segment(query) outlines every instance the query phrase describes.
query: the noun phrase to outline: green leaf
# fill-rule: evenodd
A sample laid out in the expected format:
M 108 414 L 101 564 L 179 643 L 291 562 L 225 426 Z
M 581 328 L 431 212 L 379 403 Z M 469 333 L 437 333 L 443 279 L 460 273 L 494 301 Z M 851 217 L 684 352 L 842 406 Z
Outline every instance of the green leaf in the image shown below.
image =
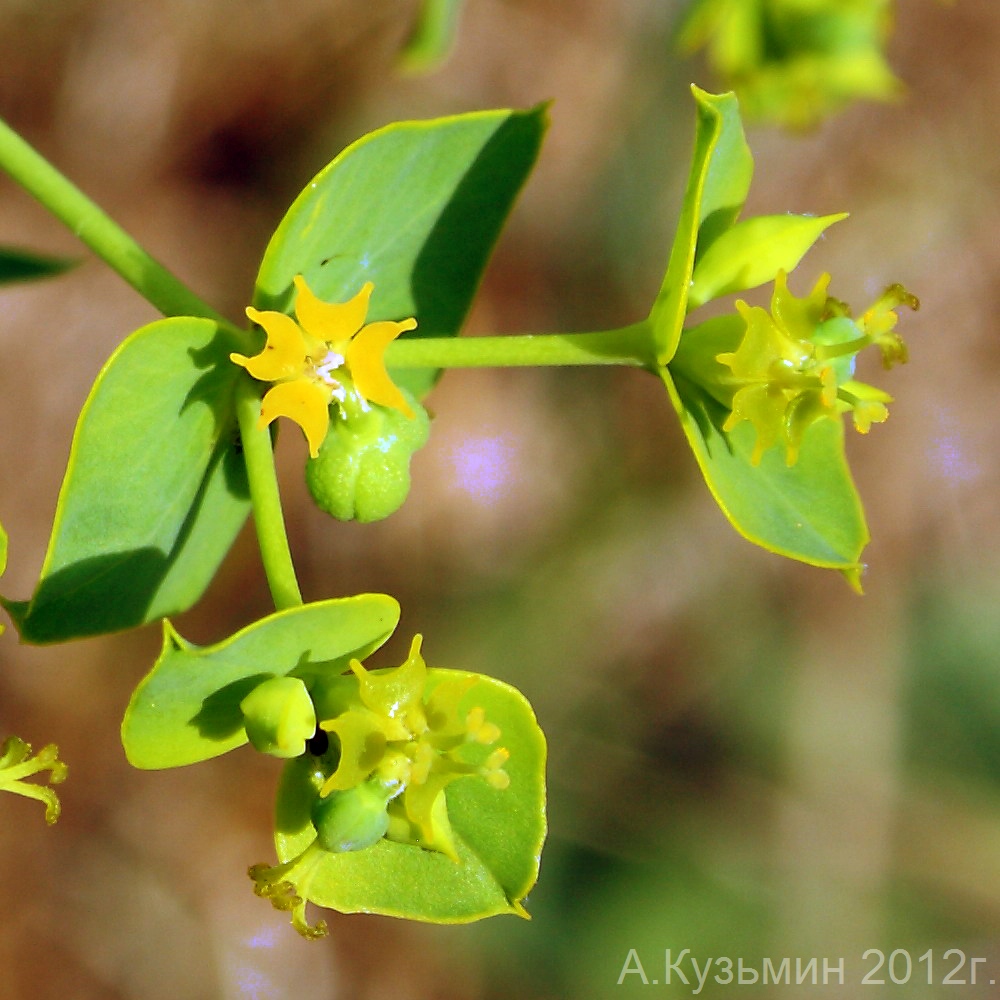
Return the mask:
M 688 295 L 700 237 L 704 231 L 704 242 L 709 244 L 737 218 L 746 196 L 752 174 L 752 160 L 744 137 L 736 100 L 732 94 L 716 96 L 692 87 L 697 109 L 695 146 L 681 213 L 665 276 L 649 317 L 653 328 L 657 364 L 666 365 L 676 351 L 688 305 Z
M 428 691 L 447 678 L 476 676 L 477 684 L 462 698 L 460 715 L 479 705 L 502 732 L 500 742 L 511 754 L 504 767 L 511 780 L 508 788 L 499 791 L 476 776 L 452 782 L 444 794 L 460 860 L 457 864 L 442 853 L 384 839 L 359 851 L 323 854 L 306 886 L 295 887 L 315 904 L 344 912 L 369 912 L 439 923 L 463 923 L 506 912 L 526 916 L 521 903 L 537 878 L 541 849 L 545 834 L 545 740 L 527 700 L 517 690 L 497 680 L 469 673 L 431 668 L 428 675 Z M 316 762 L 307 755 L 287 764 L 279 791 L 275 841 L 279 859 L 287 862 L 305 850 L 316 836 L 309 815 L 317 792 L 312 777 Z M 469 763 L 483 763 L 491 749 L 470 743 L 466 747 Z
M 748 422 L 740 423 L 730 433 L 720 430 L 728 411 L 706 392 L 678 373 L 660 372 L 710 491 L 735 529 L 747 539 L 775 553 L 814 565 L 842 570 L 855 582 L 861 570 L 860 555 L 869 539 L 862 506 L 845 459 L 842 422 L 826 419 L 811 426 L 805 435 L 796 465 L 787 467 L 781 447 L 766 450 L 758 467 L 751 464 L 756 434 Z
M 0 284 L 5 284 L 56 276 L 76 266 L 77 261 L 71 258 L 48 256 L 13 247 L 0 247 Z
M 692 282 L 688 296 L 688 309 L 692 310 L 719 296 L 756 287 L 774 279 L 779 269 L 789 272 L 795 268 L 803 256 L 829 226 L 847 217 L 846 212 L 822 217 L 793 215 L 759 216 L 737 223 L 719 235 L 706 252 L 700 253 L 692 275 Z
M 166 621 L 160 657 L 132 695 L 122 726 L 122 740 L 128 760 L 135 768 L 154 769 L 182 766 L 218 756 L 248 742 L 239 703 L 263 680 L 293 674 L 308 683 L 314 674 L 344 671 L 352 658 L 363 658 L 383 644 L 398 623 L 399 606 L 393 598 L 375 593 L 324 601 L 280 611 L 247 627 L 219 643 L 201 648 L 185 641 Z
M 305 187 L 278 227 L 266 251 L 258 275 L 254 305 L 263 310 L 291 311 L 293 296 L 292 278 L 301 273 L 314 294 L 328 302 L 343 302 L 355 295 L 366 280 L 375 284 L 368 321 L 417 317 L 416 337 L 456 335 L 466 315 L 487 260 L 515 198 L 535 162 L 546 123 L 544 107 L 528 111 L 491 111 L 421 122 L 396 123 L 365 136 L 346 149 Z M 424 369 L 395 372 L 393 378 L 421 398 L 434 382 L 436 372 Z
M 229 351 L 239 346 L 233 334 L 208 319 L 177 318 L 160 320 L 135 332 L 116 350 L 96 380 L 79 419 L 40 578 L 31 602 L 5 602 L 26 642 L 56 642 L 130 628 L 188 608 L 201 596 L 249 512 L 247 485 L 232 414 L 231 395 L 240 370 L 228 360 Z

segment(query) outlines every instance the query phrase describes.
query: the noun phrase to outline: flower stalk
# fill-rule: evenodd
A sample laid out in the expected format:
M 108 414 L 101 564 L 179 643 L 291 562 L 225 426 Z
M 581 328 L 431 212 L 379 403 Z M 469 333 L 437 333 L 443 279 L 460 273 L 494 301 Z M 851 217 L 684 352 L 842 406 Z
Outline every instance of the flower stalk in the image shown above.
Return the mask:
M 254 520 L 264 570 L 276 609 L 280 610 L 297 606 L 303 603 L 291 556 L 282 509 L 270 433 L 267 429 L 259 427 L 260 399 L 253 381 L 249 378 L 241 378 L 237 380 L 236 397 L 236 410 L 251 496 Z
M 148 301 L 166 316 L 194 316 L 222 321 L 222 317 L 151 255 L 97 205 L 4 122 L 0 119 L 0 168 L 36 199 Z
M 433 338 L 406 338 L 394 341 L 386 348 L 385 361 L 389 368 L 439 368 L 589 366 L 602 365 L 648 367 L 652 365 L 652 336 L 648 320 L 622 327 L 603 331 L 562 334 L 542 334 Z

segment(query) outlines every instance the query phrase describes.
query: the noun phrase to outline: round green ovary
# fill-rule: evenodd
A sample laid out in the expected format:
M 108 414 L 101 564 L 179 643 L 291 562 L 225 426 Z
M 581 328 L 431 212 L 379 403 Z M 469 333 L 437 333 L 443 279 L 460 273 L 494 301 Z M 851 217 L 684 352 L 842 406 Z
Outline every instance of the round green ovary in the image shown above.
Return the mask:
M 359 850 L 371 846 L 385 835 L 389 822 L 385 792 L 378 783 L 369 782 L 343 791 L 334 791 L 324 797 L 317 797 L 312 809 L 311 818 L 321 845 L 325 850 L 336 853 Z
M 308 461 L 306 467 L 306 483 L 318 506 L 338 519 L 365 522 L 380 520 L 395 512 L 404 502 L 410 487 L 409 463 L 413 453 L 425 444 L 429 433 L 429 420 L 426 412 L 413 397 L 405 393 L 415 415 L 411 418 L 398 411 L 374 405 L 363 411 L 356 408 L 339 407 L 317 458 Z

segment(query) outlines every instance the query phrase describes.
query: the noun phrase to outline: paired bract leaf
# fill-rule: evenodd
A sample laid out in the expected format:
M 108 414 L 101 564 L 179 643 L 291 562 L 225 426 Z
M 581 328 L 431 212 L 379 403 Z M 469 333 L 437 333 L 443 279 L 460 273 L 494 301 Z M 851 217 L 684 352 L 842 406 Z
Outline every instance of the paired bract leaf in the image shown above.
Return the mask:
M 545 740 L 528 703 L 517 690 L 497 680 L 463 672 L 431 668 L 428 673 L 428 691 L 446 679 L 473 678 L 477 681 L 461 701 L 460 714 L 479 706 L 502 733 L 501 741 L 511 755 L 504 765 L 511 784 L 501 790 L 474 776 L 455 781 L 447 787 L 447 809 L 459 857 L 457 864 L 443 853 L 385 839 L 361 850 L 322 854 L 305 885 L 296 885 L 297 891 L 315 904 L 344 912 L 376 913 L 440 923 L 461 923 L 503 913 L 526 915 L 521 903 L 537 878 L 541 848 L 545 835 Z M 317 835 L 309 817 L 317 793 L 313 774 L 317 761 L 308 754 L 287 764 L 278 795 L 275 842 L 279 860 L 289 861 L 307 849 Z M 472 742 L 462 749 L 471 764 L 482 764 L 491 750 Z
M 249 512 L 247 485 L 232 413 L 232 392 L 241 371 L 228 361 L 229 352 L 240 345 L 234 333 L 207 319 L 176 318 L 157 321 L 135 332 L 116 350 L 96 380 L 78 422 L 40 580 L 30 602 L 5 602 L 26 642 L 56 642 L 129 628 L 186 609 L 201 596 Z
M 734 313 L 692 328 L 683 327 L 687 313 L 715 298 L 761 285 L 794 268 L 827 227 L 845 216 L 765 216 L 737 221 L 748 192 L 753 168 L 734 95 L 711 96 L 693 88 L 698 116 L 691 170 L 666 276 L 649 318 L 656 348 L 656 370 L 663 381 L 712 494 L 733 526 L 749 540 L 780 554 L 817 565 L 841 569 L 857 584 L 860 554 L 868 538 L 861 506 L 844 457 L 842 428 L 838 419 L 825 419 L 806 429 L 797 463 L 790 467 L 776 449 L 760 457 L 753 429 L 746 423 L 732 425 L 731 413 L 736 387 L 732 374 L 716 357 L 736 350 L 748 326 L 742 315 Z
M 153 769 L 181 766 L 218 756 L 247 742 L 240 703 L 262 680 L 294 674 L 308 684 L 315 673 L 340 673 L 352 658 L 363 658 L 383 644 L 398 623 L 399 607 L 393 598 L 375 593 L 303 605 L 276 613 L 215 644 L 201 648 L 183 640 L 168 622 L 164 624 L 163 646 L 155 665 L 133 693 L 122 727 L 122 739 L 129 762 L 138 768 Z
M 743 132 L 736 100 L 732 94 L 715 96 L 692 87 L 697 111 L 695 145 L 685 195 L 666 273 L 650 315 L 654 338 L 657 365 L 666 365 L 676 350 L 689 306 L 688 297 L 697 254 L 710 244 L 736 220 L 747 196 L 753 169 L 752 159 Z
M 463 322 L 487 259 L 514 200 L 535 161 L 547 119 L 543 108 L 529 111 L 491 111 L 421 122 L 396 123 L 363 137 L 345 150 L 304 189 L 277 228 L 261 263 L 253 306 L 288 313 L 293 305 L 293 278 L 300 274 L 317 297 L 328 302 L 346 302 L 369 280 L 375 285 L 367 321 L 417 317 L 416 337 L 455 335 Z M 393 372 L 393 379 L 421 398 L 433 383 L 436 373 L 426 369 Z

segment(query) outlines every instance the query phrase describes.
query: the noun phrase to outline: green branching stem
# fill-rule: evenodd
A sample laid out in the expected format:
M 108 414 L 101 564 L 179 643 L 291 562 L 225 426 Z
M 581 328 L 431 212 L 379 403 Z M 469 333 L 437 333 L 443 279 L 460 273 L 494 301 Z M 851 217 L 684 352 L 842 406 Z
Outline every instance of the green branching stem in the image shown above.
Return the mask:
M 237 380 L 236 407 L 244 458 L 247 470 L 255 525 L 265 573 L 277 611 L 303 604 L 293 565 L 283 517 L 271 439 L 268 429 L 258 427 L 260 408 L 259 384 L 248 377 L 242 377 Z
M 653 363 L 651 330 L 647 320 L 621 328 L 604 331 L 568 334 L 540 334 L 438 338 L 402 338 L 391 343 L 386 350 L 385 363 L 392 368 L 522 367 L 545 366 L 617 365 L 648 367 Z
M 223 318 L 141 247 L 136 241 L 4 122 L 0 119 L 0 167 L 72 231 L 86 245 L 165 316 L 195 316 L 218 320 Z

